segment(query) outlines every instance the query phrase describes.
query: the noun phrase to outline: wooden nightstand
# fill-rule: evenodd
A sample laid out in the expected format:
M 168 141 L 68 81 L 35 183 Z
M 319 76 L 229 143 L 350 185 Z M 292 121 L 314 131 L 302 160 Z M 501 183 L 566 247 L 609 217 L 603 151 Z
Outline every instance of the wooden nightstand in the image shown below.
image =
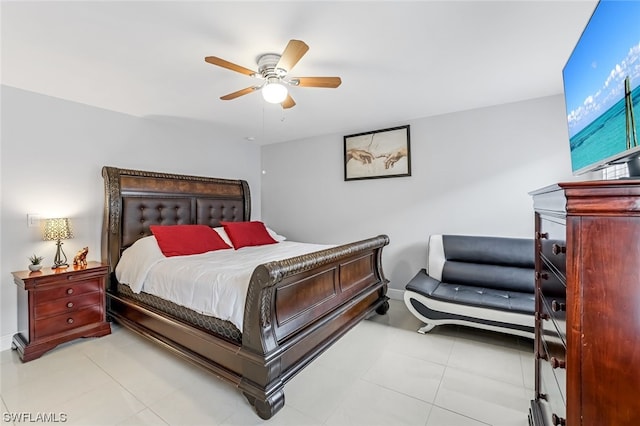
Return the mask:
M 108 266 L 98 262 L 88 262 L 87 267 L 77 267 L 71 266 L 65 269 L 44 268 L 39 272 L 20 271 L 11 273 L 18 288 L 18 333 L 13 336 L 13 345 L 23 362 L 35 359 L 62 343 L 81 337 L 98 337 L 111 333 L 110 323 L 106 322 L 105 307 L 105 289 L 109 271 Z

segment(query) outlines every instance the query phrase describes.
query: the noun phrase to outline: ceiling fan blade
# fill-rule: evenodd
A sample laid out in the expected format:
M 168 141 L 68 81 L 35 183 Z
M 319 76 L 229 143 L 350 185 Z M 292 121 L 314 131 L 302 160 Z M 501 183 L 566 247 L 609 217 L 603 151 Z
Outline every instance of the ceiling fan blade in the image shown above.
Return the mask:
M 301 87 L 312 87 L 333 88 L 337 88 L 341 83 L 341 77 L 294 77 L 290 80 L 295 83 L 296 80 L 298 83 L 297 85 Z
M 219 66 L 225 68 L 247 75 L 251 76 L 257 73 L 256 72 L 247 68 L 243 67 L 225 60 L 214 56 L 209 56 L 205 57 L 205 61 L 211 64 Z
M 219 98 L 222 100 L 231 100 L 258 90 L 261 86 L 251 86 L 226 95 Z
M 292 97 L 288 94 L 286 99 L 281 103 L 281 105 L 283 109 L 287 109 L 291 108 L 296 105 L 296 104 Z
M 280 59 L 275 68 L 285 69 L 288 73 L 309 49 L 308 45 L 301 40 L 290 40 L 282 54 Z

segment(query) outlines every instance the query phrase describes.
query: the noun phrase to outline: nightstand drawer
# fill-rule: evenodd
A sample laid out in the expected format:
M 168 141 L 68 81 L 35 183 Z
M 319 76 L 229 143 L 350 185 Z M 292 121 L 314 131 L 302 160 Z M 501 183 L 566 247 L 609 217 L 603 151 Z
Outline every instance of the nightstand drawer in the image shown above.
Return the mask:
M 101 305 L 104 296 L 102 292 L 98 291 L 94 291 L 93 293 L 83 294 L 77 296 L 60 298 L 37 304 L 35 308 L 35 318 L 39 319 L 58 314 L 68 312 L 73 312 L 85 307 L 93 305 Z
M 98 305 L 95 305 L 72 312 L 65 313 L 43 319 L 35 319 L 35 338 L 40 339 L 60 333 L 64 333 L 70 330 L 94 323 L 99 322 L 103 320 L 104 312 L 102 306 Z
M 53 288 L 43 289 L 36 290 L 34 294 L 36 306 L 43 304 L 46 304 L 53 300 L 72 296 L 76 296 L 98 291 L 102 289 L 102 278 L 94 278 L 88 281 L 78 282 L 65 282 Z

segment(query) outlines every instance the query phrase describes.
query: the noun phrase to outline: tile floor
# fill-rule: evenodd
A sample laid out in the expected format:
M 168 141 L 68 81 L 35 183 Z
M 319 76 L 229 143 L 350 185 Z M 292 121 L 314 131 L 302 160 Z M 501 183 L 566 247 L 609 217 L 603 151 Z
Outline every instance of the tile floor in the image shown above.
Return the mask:
M 533 343 L 527 339 L 462 327 L 441 326 L 424 336 L 414 332 L 421 324 L 408 312 L 402 301 L 391 300 L 390 313 L 362 322 L 285 386 L 285 407 L 267 424 L 274 425 L 389 425 L 452 426 L 493 425 L 526 426 L 529 401 L 533 393 Z M 236 389 L 123 328 L 113 326 L 113 334 L 100 338 L 82 339 L 62 345 L 37 360 L 22 364 L 13 350 L 0 352 L 0 394 L 2 401 L 3 424 L 8 424 L 8 413 L 26 413 L 33 416 L 15 424 L 31 423 L 39 413 L 56 414 L 53 420 L 69 425 L 248 425 L 263 423 Z

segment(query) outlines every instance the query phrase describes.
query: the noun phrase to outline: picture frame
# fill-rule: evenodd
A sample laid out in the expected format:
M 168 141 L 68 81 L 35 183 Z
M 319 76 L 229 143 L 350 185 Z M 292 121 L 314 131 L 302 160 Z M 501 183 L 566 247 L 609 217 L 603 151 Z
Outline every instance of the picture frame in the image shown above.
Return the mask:
M 394 127 L 344 136 L 344 181 L 368 179 L 411 176 L 410 145 L 410 125 Z

